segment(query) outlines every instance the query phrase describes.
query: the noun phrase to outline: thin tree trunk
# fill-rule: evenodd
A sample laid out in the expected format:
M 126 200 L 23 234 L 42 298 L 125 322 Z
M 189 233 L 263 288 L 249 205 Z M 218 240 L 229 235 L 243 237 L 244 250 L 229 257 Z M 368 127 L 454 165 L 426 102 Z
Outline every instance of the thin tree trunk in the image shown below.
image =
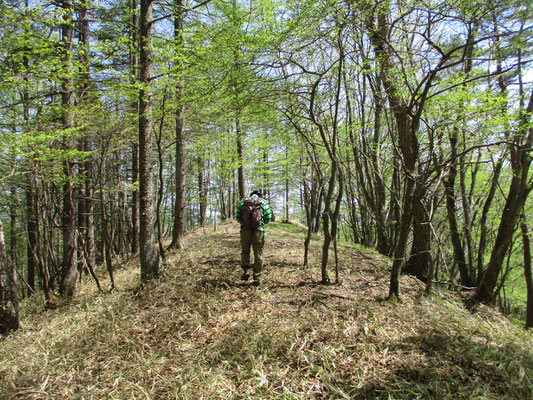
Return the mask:
M 207 189 L 204 175 L 205 163 L 203 157 L 199 156 L 198 159 L 198 180 L 199 202 L 199 222 L 201 227 L 205 229 L 205 225 L 207 206 Z
M 185 248 L 186 242 L 185 238 L 186 228 L 186 170 L 185 147 L 185 122 L 184 91 L 184 69 L 182 59 L 184 49 L 183 36 L 183 15 L 184 13 L 182 0 L 175 0 L 174 35 L 175 46 L 177 53 L 177 88 L 176 93 L 177 99 L 176 124 L 175 128 L 176 132 L 176 195 L 172 241 L 170 247 L 181 249 Z
M 446 201 L 447 216 L 452 244 L 454 251 L 454 259 L 459 271 L 462 285 L 470 287 L 473 283 L 472 277 L 469 274 L 464 250 L 460 236 L 457 221 L 457 211 L 455 193 L 455 180 L 457 173 L 457 127 L 454 127 L 450 136 L 450 162 L 448 168 L 448 178 L 444 181 Z
M 522 215 L 521 227 L 521 231 L 523 244 L 524 268 L 524 273 L 526 282 L 527 292 L 526 319 L 526 329 L 533 328 L 533 284 L 531 254 L 531 248 L 527 224 L 526 220 L 524 215 Z
M 457 219 L 457 210 L 455 194 L 455 181 L 457 174 L 457 148 L 459 133 L 459 124 L 462 124 L 464 117 L 461 106 L 458 111 L 460 114 L 449 135 L 450 147 L 450 159 L 448 167 L 448 177 L 444 182 L 447 216 L 452 244 L 454 251 L 454 260 L 458 268 L 462 285 L 469 287 L 474 284 L 473 267 L 471 260 L 472 254 L 470 220 L 469 206 L 467 202 L 467 197 L 465 193 L 465 173 L 464 156 L 460 156 L 460 163 L 461 173 L 460 177 L 465 226 L 469 253 L 469 260 L 467 261 L 464 247 L 460 237 Z M 473 42 L 475 35 L 478 30 L 478 24 L 476 24 L 469 34 L 465 48 L 464 59 L 464 74 L 468 77 L 472 68 L 472 59 L 474 47 Z
M 242 134 L 239 117 L 237 116 L 235 123 L 236 131 L 237 145 L 238 167 L 238 180 L 239 198 L 243 198 L 246 197 L 245 183 L 244 164 L 244 160 L 242 140 Z
M 401 270 L 404 260 L 411 223 L 412 217 L 412 203 L 414 199 L 414 194 L 413 196 L 415 182 L 411 176 L 408 176 L 405 188 L 405 195 L 399 228 L 398 229 L 398 235 L 393 256 L 393 264 L 391 270 L 391 275 L 389 291 L 389 299 L 393 300 L 399 298 L 399 279 Z
M 489 192 L 485 201 L 480 222 L 480 235 L 477 262 L 477 281 L 478 285 L 483 277 L 484 269 L 484 257 L 486 248 L 487 236 L 487 219 L 494 196 L 499 186 L 499 179 L 506 155 L 503 151 L 495 166 Z M 506 98 L 507 86 L 506 80 L 503 75 L 503 59 L 500 40 L 496 39 L 496 69 L 498 76 L 498 87 L 503 98 Z M 510 125 L 507 119 L 508 111 L 508 106 L 507 102 L 503 102 L 500 107 L 501 114 L 504 121 L 504 134 L 509 141 L 511 133 Z M 498 37 L 499 29 L 498 24 L 494 20 L 495 37 Z M 512 152 L 512 148 L 508 149 Z
M 139 250 L 139 238 L 140 217 L 139 210 L 140 206 L 139 195 L 139 190 L 137 189 L 137 185 L 139 181 L 139 171 L 138 148 L 138 143 L 137 141 L 133 144 L 132 155 L 132 181 L 136 187 L 132 191 L 132 197 L 131 202 L 132 206 L 131 211 L 131 227 L 131 251 L 132 255 L 138 254 Z
M 37 250 L 37 232 L 36 234 L 37 225 L 36 220 L 38 217 L 35 212 L 34 205 L 35 190 L 31 174 L 27 182 L 26 194 L 27 216 L 27 229 L 28 233 L 27 248 L 27 280 L 29 288 L 28 296 L 35 292 L 35 277 L 38 260 L 36 252 Z M 28 89 L 25 89 L 22 95 L 24 127 L 24 132 L 27 133 L 30 131 L 30 101 Z M 24 69 L 26 73 L 24 77 L 25 88 L 29 88 L 29 78 L 30 74 L 29 61 L 26 51 L 23 60 Z M 25 0 L 25 6 L 29 11 L 29 0 Z M 25 34 L 29 34 L 28 29 L 26 28 Z M 33 157 L 30 162 L 34 163 Z
M 159 255 L 155 246 L 154 233 L 153 180 L 152 128 L 152 102 L 151 81 L 153 69 L 152 47 L 153 29 L 152 13 L 154 0 L 141 0 L 141 8 L 140 25 L 141 29 L 140 64 L 139 80 L 142 88 L 140 92 L 139 123 L 139 159 L 140 197 L 140 250 L 141 280 L 146 281 L 159 275 Z
M 330 281 L 327 270 L 329 254 L 329 248 L 332 238 L 329 224 L 330 220 L 330 211 L 327 205 L 322 217 L 323 225 L 324 236 L 322 248 L 321 265 L 321 284 L 328 284 Z
M 270 184 L 269 177 L 266 166 L 269 164 L 268 159 L 268 152 L 269 148 L 264 146 L 263 151 L 263 169 L 264 167 L 263 182 L 264 188 L 262 189 L 263 195 L 264 198 L 270 199 L 271 195 L 271 191 L 270 190 L 271 186 Z M 265 139 L 268 143 L 269 137 L 268 139 L 268 134 L 265 135 Z
M 494 293 L 505 256 L 510 246 L 515 228 L 517 224 L 525 203 L 530 192 L 533 188 L 528 181 L 528 175 L 531 162 L 531 158 L 530 154 L 533 140 L 533 128 L 528 127 L 533 109 L 533 92 L 532 90 L 527 108 L 521 110 L 521 116 L 515 139 L 515 147 L 511 148 L 511 163 L 513 174 L 509 190 L 500 222 L 497 235 L 488 265 L 477 289 L 476 297 L 479 301 L 486 302 L 491 302 L 494 297 Z
M 306 218 L 307 230 L 306 237 L 304 241 L 304 260 L 303 265 L 307 267 L 309 259 L 309 247 L 312 235 L 315 230 L 316 217 L 320 215 L 320 200 L 322 196 L 323 188 L 321 179 L 316 176 L 314 171 L 313 171 L 309 182 L 306 181 L 304 176 L 303 189 L 303 194 L 304 206 L 306 213 Z
M 185 154 L 184 125 L 183 115 L 183 107 L 179 106 L 180 111 L 178 111 L 179 114 L 176 118 L 176 194 L 173 229 L 173 237 L 170 247 L 173 248 L 183 249 L 186 245 L 185 238 L 186 224 L 185 220 L 186 214 L 186 200 L 185 196 L 186 182 L 185 163 L 186 165 Z
M 19 203 L 19 200 L 17 194 L 17 187 L 14 183 L 12 186 L 10 206 L 10 249 L 9 254 L 13 268 L 13 274 L 12 278 L 16 285 L 17 280 L 16 277 L 16 271 L 18 271 L 18 262 L 17 239 L 17 214 L 16 210 Z
M 335 208 L 332 217 L 331 235 L 333 240 L 334 247 L 335 261 L 335 283 L 339 285 L 339 270 L 337 241 L 338 235 L 338 230 L 340 210 L 341 205 L 344 192 L 344 179 L 339 169 L 339 177 L 338 175 L 339 186 L 338 191 Z
M 420 104 L 418 113 L 414 115 L 399 93 L 398 84 L 391 78 L 392 63 L 389 46 L 387 39 L 388 30 L 387 15 L 384 9 L 377 16 L 377 26 L 372 19 L 368 18 L 366 23 L 371 35 L 370 40 L 375 52 L 381 63 L 380 70 L 380 76 L 384 86 L 395 121 L 398 144 L 402 157 L 406 183 L 405 188 L 401 220 L 394 252 L 394 259 L 391 274 L 389 296 L 391 300 L 399 297 L 399 277 L 405 255 L 410 226 L 412 221 L 415 203 L 422 201 L 424 183 L 419 181 L 423 177 L 418 174 L 419 162 L 419 148 L 417 134 L 420 118 L 420 113 L 422 108 Z M 431 82 L 433 76 L 426 82 L 428 86 Z M 416 224 L 415 229 L 420 228 Z
M 78 273 L 76 235 L 75 184 L 74 186 L 76 164 L 68 155 L 63 168 L 65 179 L 63 187 L 63 200 L 62 221 L 63 251 L 60 292 L 69 297 L 74 297 Z M 74 105 L 73 77 L 72 48 L 72 36 L 73 32 L 72 21 L 72 0 L 64 0 L 62 4 L 64 21 L 62 25 L 62 51 L 64 74 L 62 89 L 62 127 L 66 136 L 64 146 L 66 151 L 75 149 L 75 137 L 70 131 L 74 125 L 72 109 Z
M 26 192 L 27 220 L 27 229 L 28 233 L 27 246 L 27 282 L 30 289 L 28 295 L 35 293 L 35 276 L 37 264 L 36 247 L 37 247 L 36 222 L 36 216 L 34 212 L 34 192 L 32 186 L 31 180 L 28 180 Z
M 80 251 L 80 260 L 83 259 L 90 274 L 93 278 L 96 284 L 99 291 L 102 291 L 100 283 L 95 271 L 95 264 L 92 263 L 90 259 L 89 254 L 87 250 L 86 244 L 81 233 L 80 232 L 78 236 L 80 247 L 79 245 Z M 114 284 L 113 282 L 113 286 L 114 288 Z
M 163 177 L 164 168 L 163 149 L 162 142 L 165 114 L 166 92 L 165 90 L 161 107 L 162 116 L 156 142 L 157 146 L 158 162 L 158 184 L 156 210 L 156 216 L 157 236 L 160 255 L 163 263 L 165 263 L 165 251 L 163 241 L 163 237 L 161 215 L 161 209 L 164 193 L 164 175 Z
M 84 249 L 80 254 L 87 259 L 89 266 L 96 266 L 95 245 L 94 218 L 94 202 L 93 161 L 89 156 L 81 166 L 81 174 L 85 176 L 85 181 L 79 203 L 79 215 L 78 220 L 79 227 L 84 243 Z M 81 101 L 85 102 L 89 102 L 90 72 L 89 58 L 90 46 L 90 32 L 87 0 L 81 0 L 80 5 L 79 18 L 80 42 L 83 48 L 82 57 L 82 68 L 83 84 L 80 97 Z M 88 153 L 91 151 L 91 145 L 89 137 L 86 135 L 81 139 L 80 146 L 81 151 Z
M 288 145 L 285 150 L 286 154 L 285 163 L 285 219 L 288 223 L 289 219 L 289 153 L 288 155 L 289 151 Z
M 139 217 L 139 192 L 137 188 L 139 179 L 138 140 L 136 139 L 132 144 L 132 174 L 131 179 L 134 189 L 132 190 L 131 209 L 131 249 L 132 255 L 136 255 L 139 251 Z M 134 83 L 138 78 L 137 74 L 138 64 L 138 57 L 137 55 L 139 43 L 137 32 L 138 32 L 138 5 L 137 0 L 130 0 L 131 24 L 131 34 L 130 63 L 130 73 Z M 137 115 L 139 112 L 139 98 L 130 106 Z
M 0 334 L 4 334 L 10 331 L 17 330 L 20 326 L 20 322 L 17 292 L 13 278 L 12 266 L 9 264 L 4 241 L 2 225 L 0 220 Z
M 477 285 L 483 276 L 484 264 L 484 258 L 487 242 L 487 221 L 491 205 L 498 187 L 498 183 L 506 153 L 502 153 L 495 166 L 489 190 L 483 206 L 482 213 L 479 223 L 480 231 L 479 238 L 477 262 Z
M 41 232 L 41 221 L 44 221 L 44 217 L 41 213 L 41 206 L 39 184 L 37 176 L 37 166 L 33 164 L 32 179 L 32 187 L 34 192 L 32 208 L 32 212 L 35 217 L 35 247 L 33 252 L 37 265 L 39 268 L 39 272 L 45 299 L 45 306 L 49 306 L 51 301 L 50 297 L 49 276 L 49 271 L 45 263 L 43 256 L 44 252 L 42 246 L 43 242 Z
M 109 226 L 105 200 L 105 186 L 103 174 L 104 174 L 103 168 L 104 160 L 102 159 L 100 166 L 99 177 L 100 175 L 100 207 L 102 222 L 102 234 L 103 236 L 102 241 L 103 253 L 106 266 L 110 280 L 110 286 L 111 290 L 115 290 L 115 285 L 113 272 L 112 249 L 112 242 L 111 237 L 109 231 Z

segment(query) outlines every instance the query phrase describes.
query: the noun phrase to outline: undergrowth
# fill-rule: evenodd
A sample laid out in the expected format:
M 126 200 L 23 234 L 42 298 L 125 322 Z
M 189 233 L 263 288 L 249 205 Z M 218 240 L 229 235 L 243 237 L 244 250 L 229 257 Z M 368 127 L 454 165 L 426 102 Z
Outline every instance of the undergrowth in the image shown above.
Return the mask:
M 6 399 L 395 399 L 533 399 L 533 336 L 488 308 L 482 307 L 470 311 L 443 291 L 429 298 L 422 296 L 423 284 L 405 275 L 401 280 L 402 296 L 398 305 L 383 301 L 388 291 L 389 264 L 374 254 L 344 244 L 340 249 L 341 282 L 337 285 L 319 285 L 320 241 L 312 240 L 310 267 L 301 267 L 304 231 L 298 225 L 277 223 L 269 229 L 264 257 L 266 262 L 262 286 L 257 288 L 240 281 L 238 227 L 229 223 L 218 226 L 216 231 L 197 231 L 188 236 L 188 250 L 170 252 L 161 277 L 139 288 L 139 266 L 134 259 L 116 269 L 117 290 L 111 293 L 98 293 L 89 278 L 84 278 L 78 296 L 70 301 L 55 299 L 56 309 L 45 309 L 37 296 L 22 303 L 23 328 L 0 341 L 0 398 Z

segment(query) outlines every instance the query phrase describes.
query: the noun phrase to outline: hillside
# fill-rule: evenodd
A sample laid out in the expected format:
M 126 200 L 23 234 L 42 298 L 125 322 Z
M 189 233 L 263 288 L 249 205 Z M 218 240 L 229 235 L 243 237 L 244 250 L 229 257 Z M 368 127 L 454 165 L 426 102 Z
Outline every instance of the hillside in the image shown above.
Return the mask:
M 57 308 L 44 311 L 37 298 L 22 304 L 23 329 L 0 342 L 0 398 L 5 399 L 363 399 L 371 398 L 420 399 L 520 399 L 533 398 L 533 335 L 483 306 L 470 312 L 450 294 L 441 291 L 431 298 L 421 297 L 423 286 L 413 278 L 401 277 L 402 303 L 394 304 L 383 301 L 388 292 L 388 263 L 376 256 L 346 245 L 340 247 L 341 285 L 318 285 L 319 267 L 301 268 L 303 233 L 296 225 L 272 224 L 265 252 L 266 269 L 259 289 L 240 281 L 238 227 L 234 222 L 188 235 L 188 250 L 170 253 L 162 277 L 139 289 L 139 268 L 135 260 L 116 268 L 117 291 L 110 293 L 98 293 L 89 279 L 85 277 L 79 295 L 70 303 L 57 302 Z M 318 264 L 321 243 L 315 239 L 312 250 L 312 265 Z

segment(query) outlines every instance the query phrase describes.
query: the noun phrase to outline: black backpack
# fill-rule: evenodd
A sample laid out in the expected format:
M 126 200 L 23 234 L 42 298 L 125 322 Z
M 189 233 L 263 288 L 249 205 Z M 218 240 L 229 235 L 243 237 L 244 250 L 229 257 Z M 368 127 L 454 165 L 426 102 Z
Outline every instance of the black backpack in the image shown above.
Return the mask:
M 242 214 L 242 227 L 249 229 L 256 229 L 260 227 L 262 222 L 262 210 L 261 206 L 262 202 L 261 199 L 248 198 L 244 200 Z

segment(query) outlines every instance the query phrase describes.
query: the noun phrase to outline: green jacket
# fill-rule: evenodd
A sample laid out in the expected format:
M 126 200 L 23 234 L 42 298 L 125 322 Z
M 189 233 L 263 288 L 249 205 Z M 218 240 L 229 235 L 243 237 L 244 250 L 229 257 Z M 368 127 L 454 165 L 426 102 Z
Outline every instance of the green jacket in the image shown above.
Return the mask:
M 272 211 L 270 206 L 266 200 L 262 199 L 261 202 L 261 218 L 262 216 L 261 226 L 257 229 L 261 231 L 265 231 L 264 226 L 272 220 Z M 242 223 L 242 218 L 243 206 L 245 199 L 242 199 L 237 207 L 236 214 L 236 218 L 239 223 Z M 247 229 L 241 225 L 241 230 Z

